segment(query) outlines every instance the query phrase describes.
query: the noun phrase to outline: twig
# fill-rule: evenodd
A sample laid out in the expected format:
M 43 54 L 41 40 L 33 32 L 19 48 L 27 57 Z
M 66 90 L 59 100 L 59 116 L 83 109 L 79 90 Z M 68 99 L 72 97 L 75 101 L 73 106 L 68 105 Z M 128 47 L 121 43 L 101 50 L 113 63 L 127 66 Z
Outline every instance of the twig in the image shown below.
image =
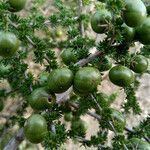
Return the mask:
M 75 64 L 76 65 L 78 65 L 82 67 L 83 66 L 87 64 L 97 57 L 103 54 L 101 53 L 103 52 L 97 51 L 93 54 L 92 54 L 86 58 L 84 59 L 82 59 Z M 32 46 L 35 46 L 35 44 L 29 36 L 26 36 L 27 39 Z M 43 59 L 47 60 L 48 64 L 49 63 L 49 59 L 46 57 Z
M 136 132 L 128 127 L 125 127 L 125 130 L 128 132 L 134 133 Z M 149 138 L 145 136 L 144 139 L 148 142 L 150 143 L 150 139 Z
M 87 114 L 92 117 L 98 120 L 99 121 L 101 121 L 101 118 L 98 114 L 88 111 Z M 73 103 L 69 103 L 70 106 L 76 109 L 80 109 L 79 108 L 77 105 Z M 130 132 L 134 133 L 135 131 L 131 129 L 126 126 L 124 129 L 128 132 Z M 148 142 L 150 142 L 150 139 L 147 137 L 142 137 Z M 112 126 L 112 123 L 111 124 Z
M 44 58 L 47 62 L 48 63 L 50 64 L 51 63 L 48 57 L 46 55 Z
M 86 139 L 82 137 L 76 136 L 75 136 L 77 140 L 78 138 L 79 143 L 80 141 L 85 143 L 89 141 L 89 140 Z
M 94 96 L 95 95 L 91 95 L 93 100 L 96 104 L 97 106 L 101 113 L 102 109 L 101 106 L 99 104 Z M 112 121 L 108 121 L 109 125 L 111 126 L 113 131 L 114 131 L 116 137 L 118 134 L 116 130 Z M 123 144 L 124 148 L 126 149 L 127 148 L 125 144 Z
M 125 149 L 125 150 L 129 150 L 126 145 L 127 144 L 123 144 L 123 145 Z
M 86 113 L 90 116 L 91 116 L 96 119 L 100 121 L 101 119 L 101 117 L 95 113 L 89 111 Z M 76 109 L 80 108 L 76 105 L 77 104 L 72 103 L 69 103 L 70 106 Z
M 127 127 L 125 127 L 125 129 L 126 131 L 134 133 L 135 132 L 131 129 Z
M 26 36 L 27 39 L 31 45 L 35 46 L 35 44 L 31 39 L 29 36 Z
M 115 134 L 117 137 L 118 134 L 114 126 L 112 121 L 110 121 L 108 122 Z
M 9 142 L 5 147 L 4 150 L 16 150 L 18 146 L 24 139 L 24 137 L 23 128 L 21 128 L 17 133 Z M 7 128 L 6 129 L 5 128 L 3 132 L 1 136 L 0 134 L 0 141 L 2 141 L 5 135 L 6 133 L 7 135 L 7 132 L 11 129 Z M 9 115 L 7 118 L 7 115 L 2 114 L 1 117 L 5 117 L 7 122 L 6 123 L 10 120 L 9 119 L 13 117 L 15 115 Z M 18 109 L 22 107 L 22 101 L 17 104 L 18 105 Z M 13 114 L 13 111 L 11 111 L 10 114 Z M 16 109 L 15 110 L 16 112 Z
M 0 114 L 0 118 L 10 119 L 10 115 L 2 114 Z
M 100 112 L 102 112 L 102 108 L 101 107 L 94 96 L 94 95 L 91 94 L 91 96 L 93 100 L 97 106 Z
M 6 134 L 9 132 L 9 128 L 4 127 L 4 129 L 0 136 L 0 143 L 1 143 Z
M 83 1 L 81 0 L 77 0 L 78 2 L 78 16 L 80 17 L 82 13 L 83 9 Z M 80 28 L 80 32 L 83 37 L 84 35 L 84 25 L 82 21 L 82 19 L 79 24 Z
M 56 103 L 60 104 L 66 102 L 68 100 L 69 96 L 71 93 L 73 89 L 71 86 L 66 92 L 60 94 L 56 94 Z
M 150 139 L 146 136 L 143 138 L 148 142 L 150 143 Z
M 84 59 L 83 59 L 76 63 L 76 65 L 83 66 L 85 65 L 94 59 L 102 54 L 100 51 L 97 51 L 93 54 L 92 54 L 88 57 Z
M 54 124 L 52 124 L 51 127 L 51 131 L 54 133 L 56 133 L 56 129 Z
M 23 128 L 21 128 L 17 133 L 9 142 L 4 148 L 4 150 L 16 150 L 21 142 L 24 140 L 24 135 Z

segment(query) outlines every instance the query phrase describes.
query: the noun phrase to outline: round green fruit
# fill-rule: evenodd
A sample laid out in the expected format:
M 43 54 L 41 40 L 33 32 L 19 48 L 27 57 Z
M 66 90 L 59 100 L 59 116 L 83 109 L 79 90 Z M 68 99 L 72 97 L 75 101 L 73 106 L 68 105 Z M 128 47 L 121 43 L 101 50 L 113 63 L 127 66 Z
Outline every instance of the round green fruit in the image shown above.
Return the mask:
M 64 92 L 72 85 L 73 81 L 73 76 L 74 78 L 72 71 L 67 68 L 63 68 L 59 69 L 56 69 L 52 71 L 49 75 L 48 80 L 48 88 L 50 92 L 56 93 L 60 93 Z
M 141 0 L 125 0 L 125 9 L 123 13 L 123 17 L 126 24 L 130 27 L 135 27 L 139 26 L 143 23 L 147 16 L 147 12 L 146 8 L 144 4 Z
M 70 113 L 65 113 L 64 118 L 64 120 L 68 122 L 72 120 L 73 119 L 73 115 L 72 112 L 68 112 Z
M 28 118 L 25 126 L 24 129 L 25 136 L 30 142 L 35 144 L 40 143 L 42 142 L 45 136 L 48 131 L 47 128 L 47 124 L 45 118 L 38 114 L 35 114 L 33 115 Z
M 54 97 L 51 96 L 50 98 L 50 96 L 45 90 L 44 88 L 37 88 L 39 89 L 35 89 L 31 94 L 28 99 L 28 101 L 31 107 L 35 110 L 43 110 L 48 109 L 51 105 L 50 101 L 54 101 Z
M 150 150 L 150 144 L 149 143 L 137 138 L 132 138 L 132 140 L 131 138 L 127 144 L 127 148 L 130 149 L 143 150 Z
M 61 57 L 64 63 L 64 64 L 69 65 L 69 64 L 77 62 L 77 58 L 74 51 L 71 49 L 64 49 L 61 54 Z
M 119 132 L 125 131 L 124 130 L 126 123 L 125 116 L 124 118 L 123 114 L 118 111 L 119 110 L 112 109 L 112 115 L 111 113 L 112 121 L 112 122 L 116 131 Z M 113 130 L 111 126 L 110 128 L 112 130 Z
M 133 60 L 131 63 L 131 69 L 136 73 L 142 73 L 146 71 L 148 67 L 148 62 L 147 58 L 141 55 L 137 55 Z
M 95 68 L 91 67 L 84 67 L 80 69 L 76 72 L 74 79 L 74 89 L 80 93 L 88 93 L 92 92 L 96 90 L 98 85 L 100 84 L 101 80 L 101 76 L 99 70 Z
M 60 27 L 56 27 L 55 29 L 51 30 L 51 32 L 50 33 L 52 38 L 57 39 L 58 37 L 58 39 L 63 37 L 64 33 L 63 29 Z
M 63 36 L 63 30 L 61 28 L 57 28 L 55 31 L 55 35 L 58 39 L 59 38 Z
M 131 70 L 124 66 L 119 65 L 114 67 L 110 70 L 109 75 L 109 77 L 110 81 L 116 85 L 123 87 L 129 86 L 134 80 L 134 75 Z
M 0 31 L 0 56 L 6 57 L 10 57 L 13 56 L 18 49 L 19 47 L 19 43 L 20 43 L 18 39 L 17 38 L 13 33 Z
M 108 10 L 104 9 L 103 9 L 101 10 L 100 10 L 96 12 L 94 12 L 96 13 L 92 15 L 91 20 L 91 26 L 94 32 L 99 33 L 103 33 L 107 32 L 109 27 L 108 23 L 111 19 L 112 18 L 111 14 Z
M 2 99 L 0 99 L 0 113 L 2 111 L 4 107 L 4 103 Z
M 124 23 L 122 26 L 123 32 L 123 36 L 126 41 L 129 42 L 133 40 L 135 35 L 135 31 L 134 28 L 132 28 L 128 26 Z
M 49 73 L 47 72 L 43 72 L 39 75 L 38 80 L 40 85 L 42 86 L 46 86 L 47 84 Z
M 136 29 L 136 39 L 140 40 L 138 41 L 145 45 L 150 45 L 150 17 L 149 17 L 146 19 L 145 20 L 141 26 Z
M 27 0 L 8 0 L 9 6 L 10 4 L 10 9 L 8 9 L 12 12 L 17 12 L 21 10 L 25 7 L 26 1 Z

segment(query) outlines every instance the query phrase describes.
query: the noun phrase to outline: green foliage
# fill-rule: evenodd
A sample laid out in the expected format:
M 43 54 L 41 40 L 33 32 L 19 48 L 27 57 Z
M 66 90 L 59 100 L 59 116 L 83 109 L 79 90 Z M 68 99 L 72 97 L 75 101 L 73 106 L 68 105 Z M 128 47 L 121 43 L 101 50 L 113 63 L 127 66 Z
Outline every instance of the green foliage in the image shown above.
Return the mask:
M 128 138 L 132 138 L 135 137 L 139 138 L 146 137 L 148 139 L 149 136 L 150 138 L 150 124 L 149 126 L 150 117 L 149 116 L 144 120 L 137 126 L 133 128 L 134 130 L 134 132 L 129 132 L 128 134 Z
M 56 49 L 60 50 L 65 49 L 72 49 L 78 61 L 85 59 L 90 56 L 90 50 L 95 47 L 100 53 L 97 58 L 93 58 L 83 65 L 106 69 L 105 66 L 98 66 L 100 61 L 101 61 L 106 57 L 110 57 L 114 65 L 122 65 L 129 68 L 132 60 L 136 54 L 139 54 L 149 58 L 150 54 L 150 46 L 146 45 L 143 47 L 139 53 L 133 53 L 129 51 L 129 47 L 134 46 L 135 39 L 131 41 L 126 41 L 122 25 L 124 21 L 122 14 L 125 8 L 124 0 L 99 0 L 99 2 L 91 0 L 83 0 L 83 7 L 87 7 L 94 4 L 97 11 L 106 8 L 112 15 L 112 20 L 103 25 L 107 25 L 108 29 L 105 33 L 106 38 L 96 44 L 96 39 L 91 36 L 94 32 L 90 32 L 90 21 L 93 11 L 86 13 L 80 12 L 78 1 L 54 0 L 52 4 L 56 9 L 44 16 L 42 9 L 48 9 L 49 6 L 45 7 L 46 0 L 32 0 L 32 4 L 22 16 L 20 13 L 13 13 L 9 11 L 9 4 L 4 0 L 0 4 L 0 31 L 8 31 L 14 33 L 20 41 L 20 49 L 11 57 L 5 58 L 0 56 L 0 82 L 7 81 L 11 89 L 0 88 L 0 101 L 1 99 L 5 102 L 9 98 L 21 98 L 21 102 L 15 112 L 6 118 L 6 121 L 0 129 L 0 136 L 4 133 L 7 128 L 11 128 L 17 124 L 20 127 L 24 127 L 26 120 L 24 116 L 29 106 L 27 98 L 31 93 L 34 90 L 42 86 L 39 79 L 36 78 L 37 74 L 33 72 L 29 63 L 31 62 L 43 67 L 44 72 L 48 74 L 55 69 L 67 66 L 74 74 L 81 68 L 80 63 L 75 64 L 73 63 L 66 65 L 59 61 L 59 56 L 55 52 Z M 131 138 L 135 137 L 148 139 L 150 136 L 149 126 L 150 118 L 148 117 L 138 126 L 132 129 L 135 131 L 127 130 L 127 136 L 120 124 L 115 122 L 112 117 L 112 109 L 111 105 L 116 99 L 119 93 L 115 92 L 109 95 L 96 90 L 92 93 L 86 93 L 86 95 L 72 91 L 70 97 L 63 103 L 58 104 L 57 99 L 52 101 L 51 96 L 55 93 L 50 93 L 47 88 L 48 79 L 44 79 L 44 86 L 47 93 L 49 94 L 48 99 L 51 104 L 50 108 L 40 111 L 33 110 L 33 112 L 41 115 L 46 119 L 48 127 L 48 132 L 42 143 L 43 148 L 49 150 L 61 149 L 61 146 L 70 138 L 81 143 L 84 147 L 95 147 L 99 149 L 107 150 L 111 149 L 117 150 L 122 149 L 126 149 L 126 141 Z M 136 77 L 134 83 L 124 88 L 126 95 L 125 101 L 122 106 L 124 110 L 124 114 L 132 112 L 135 114 L 140 114 L 141 110 L 136 98 L 135 94 L 140 84 L 137 77 L 141 78 L 141 74 L 135 74 Z M 96 135 L 92 135 L 87 141 L 86 137 L 86 126 L 80 117 L 88 114 L 97 119 L 99 125 L 99 129 Z M 64 124 L 60 121 L 63 116 L 68 113 L 72 114 L 72 119 L 68 122 L 71 123 L 71 129 L 67 128 L 66 123 Z M 109 147 L 105 144 L 108 139 L 108 131 L 110 130 L 116 134 L 112 140 L 112 148 Z M 61 30 L 62 37 L 56 37 L 57 33 L 56 34 L 57 28 Z M 81 26 L 83 25 L 85 31 L 83 35 L 81 33 Z
M 98 144 L 98 148 L 105 148 L 104 144 L 107 139 L 107 136 L 108 132 L 106 131 L 100 131 L 96 134 L 98 135 L 91 136 L 90 140 L 84 141 L 83 140 L 82 144 L 89 147 L 90 146 L 97 146 Z
M 141 50 L 140 54 L 144 55 L 144 56 L 149 58 L 150 56 L 150 46 L 144 46 Z
M 132 109 L 133 113 L 138 114 L 142 113 L 141 112 L 140 106 L 139 105 L 136 99 L 135 92 L 133 87 L 127 87 L 125 90 L 125 91 L 127 95 L 126 100 L 128 101 L 124 104 L 124 108 L 126 112 L 129 112 L 130 109 Z
M 49 131 L 49 132 L 45 137 L 45 139 L 43 143 L 43 145 L 45 148 L 45 149 L 49 150 L 56 149 L 65 143 L 63 142 L 66 142 L 67 138 L 67 132 L 64 125 L 59 122 L 54 124 L 55 126 L 55 131 L 57 132 Z
M 112 144 L 114 148 L 114 150 L 122 149 L 126 149 L 125 140 L 125 139 L 124 135 L 121 134 L 116 136 L 113 138 L 113 143 Z

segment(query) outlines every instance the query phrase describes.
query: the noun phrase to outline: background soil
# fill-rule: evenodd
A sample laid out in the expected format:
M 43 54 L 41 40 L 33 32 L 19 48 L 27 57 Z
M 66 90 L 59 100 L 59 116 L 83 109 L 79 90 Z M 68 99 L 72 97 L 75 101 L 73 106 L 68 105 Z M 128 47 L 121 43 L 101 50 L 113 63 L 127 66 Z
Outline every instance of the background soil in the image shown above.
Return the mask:
M 146 74 L 144 74 L 140 80 L 140 86 L 138 89 L 136 93 L 137 99 L 141 107 L 142 111 L 141 115 L 136 115 L 131 114 L 127 116 L 126 115 L 127 122 L 127 126 L 130 127 L 137 126 L 140 122 L 142 120 L 150 114 L 150 75 Z M 126 96 L 124 93 L 124 91 L 119 88 L 111 83 L 107 77 L 102 83 L 99 87 L 99 91 L 103 92 L 109 95 L 115 91 L 116 91 L 120 92 L 116 100 L 111 106 L 117 109 L 120 110 L 121 106 L 121 105 L 124 101 Z M 5 102 L 5 108 L 1 115 L 5 115 L 7 116 L 14 113 L 16 109 L 21 102 L 21 98 L 17 98 L 11 99 L 13 98 L 8 98 Z M 87 135 L 87 139 L 92 135 L 96 133 L 98 129 L 98 125 L 97 121 L 92 118 L 88 116 L 82 116 L 83 120 L 87 123 L 88 129 Z M 70 140 L 60 149 L 75 150 L 85 150 L 83 149 L 90 150 L 94 150 L 94 148 L 85 148 L 79 144 L 78 143 L 74 143 Z M 27 62 L 31 62 L 29 64 L 29 71 L 35 72 L 34 73 L 35 77 L 37 77 L 39 73 L 43 70 L 43 66 L 41 66 L 32 62 L 32 56 L 30 56 L 27 61 Z M 45 15 L 49 15 L 54 11 L 55 11 L 54 7 L 52 5 L 53 1 L 49 0 L 47 0 L 44 5 L 44 6 L 41 7 L 41 12 Z M 26 141 L 25 141 L 20 145 L 19 149 L 22 150 L 41 150 L 43 149 L 41 145 L 40 144 L 36 145 L 32 145 Z M 17 128 L 17 126 L 16 126 L 12 129 L 7 131 L 5 135 L 5 143 L 11 137 L 9 134 L 15 132 Z M 2 88 L 7 87 L 9 91 L 9 86 L 6 81 L 0 81 L 0 88 Z M 92 5 L 87 7 L 84 10 L 84 12 L 94 11 L 94 6 Z M 26 9 L 22 12 L 18 14 L 22 16 L 27 16 L 27 12 L 30 7 L 26 7 Z M 136 47 L 132 48 L 132 50 L 140 50 L 138 49 L 142 46 L 138 43 L 136 43 Z M 92 37 L 96 37 L 96 36 L 92 30 L 90 30 L 85 33 L 94 36 Z M 113 136 L 113 135 L 112 131 L 111 133 L 110 131 L 109 136 L 108 144 L 110 144 L 110 141 Z M 30 107 L 25 115 L 26 117 L 29 116 L 29 115 L 32 110 L 31 111 Z M 0 120 L 0 124 L 1 124 L 6 121 L 1 116 Z M 104 35 L 100 35 L 97 39 L 97 42 L 102 39 Z M 55 49 L 56 53 L 56 55 L 59 55 L 59 50 Z M 31 6 L 31 1 L 28 1 L 28 2 L 27 6 Z M 65 123 L 67 127 L 69 127 L 69 123 Z M 62 117 L 62 122 L 64 122 L 63 119 Z M 6 135 L 8 134 L 8 138 Z M 1 140 L 0 138 L 0 142 L 2 142 Z M 2 144 L 4 143 L 0 143 L 0 145 Z

